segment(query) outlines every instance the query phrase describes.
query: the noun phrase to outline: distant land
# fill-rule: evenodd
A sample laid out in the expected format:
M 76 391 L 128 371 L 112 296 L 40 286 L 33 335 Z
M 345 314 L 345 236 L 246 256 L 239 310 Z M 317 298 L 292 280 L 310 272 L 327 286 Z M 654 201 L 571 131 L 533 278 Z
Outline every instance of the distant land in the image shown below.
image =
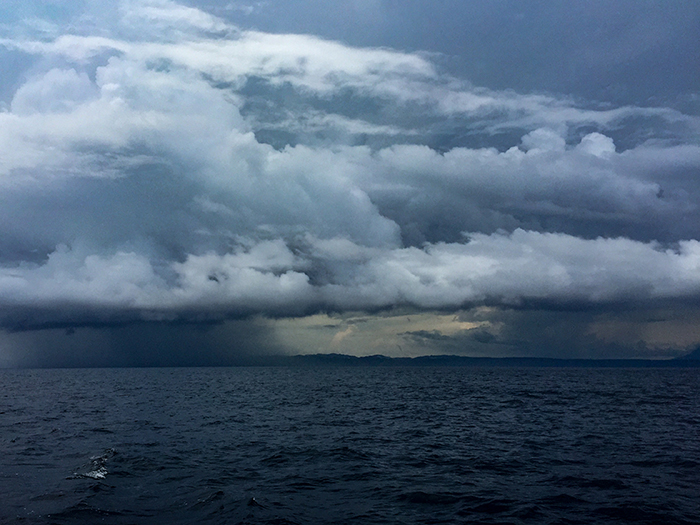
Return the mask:
M 471 367 L 545 367 L 560 368 L 564 367 L 581 368 L 700 368 L 700 348 L 680 358 L 664 360 L 636 359 L 571 359 L 524 357 L 505 357 L 501 358 L 481 357 L 469 357 L 453 355 L 438 355 L 395 358 L 379 355 L 359 357 L 341 354 L 322 354 L 283 356 L 270 356 L 250 364 L 265 366 L 342 366 L 393 367 L 401 366 L 410 367 L 434 366 Z
M 207 367 L 290 367 L 303 368 L 326 367 L 432 367 L 513 368 L 671 368 L 700 368 L 700 348 L 675 359 L 580 359 L 529 357 L 471 357 L 455 355 L 431 355 L 415 357 L 390 357 L 382 355 L 356 356 L 334 353 L 305 354 L 301 355 L 252 355 L 240 356 L 233 360 L 210 361 L 206 362 L 152 362 L 86 365 L 78 363 L 43 366 L 30 366 L 25 368 L 110 368 Z
M 700 361 L 700 346 L 693 351 L 688 354 L 684 355 L 676 359 L 683 360 L 693 360 Z

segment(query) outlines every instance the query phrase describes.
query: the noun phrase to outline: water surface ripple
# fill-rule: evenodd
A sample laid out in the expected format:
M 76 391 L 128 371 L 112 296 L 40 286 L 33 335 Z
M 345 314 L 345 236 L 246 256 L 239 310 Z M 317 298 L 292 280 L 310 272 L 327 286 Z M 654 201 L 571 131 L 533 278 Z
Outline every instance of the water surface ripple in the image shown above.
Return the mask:
M 263 368 L 117 369 L 0 371 L 0 522 L 21 524 L 134 523 L 296 524 L 581 523 L 700 523 L 700 370 L 688 369 L 320 368 Z

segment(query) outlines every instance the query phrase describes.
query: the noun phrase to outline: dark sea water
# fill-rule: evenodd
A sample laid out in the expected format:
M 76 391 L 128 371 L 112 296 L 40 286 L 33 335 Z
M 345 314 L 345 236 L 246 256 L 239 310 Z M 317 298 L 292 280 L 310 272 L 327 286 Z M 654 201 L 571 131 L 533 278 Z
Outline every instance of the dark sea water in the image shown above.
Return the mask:
M 700 523 L 700 369 L 372 368 L 269 368 L 94 369 L 0 371 L 0 522 L 36 524 L 114 523 L 214 523 L 218 524 L 541 523 Z

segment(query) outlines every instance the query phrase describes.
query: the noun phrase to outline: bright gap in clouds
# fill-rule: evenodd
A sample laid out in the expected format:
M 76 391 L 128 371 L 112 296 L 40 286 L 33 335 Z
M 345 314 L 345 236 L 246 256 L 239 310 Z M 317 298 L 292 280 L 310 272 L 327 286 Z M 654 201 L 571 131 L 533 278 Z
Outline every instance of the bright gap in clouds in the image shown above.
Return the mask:
M 699 117 L 662 105 L 600 105 L 563 96 L 480 88 L 445 72 L 436 56 L 377 47 L 356 47 L 315 36 L 246 30 L 195 6 L 160 0 L 132 0 L 107 6 L 87 1 L 80 12 L 59 2 L 59 15 L 37 9 L 2 27 L 0 59 L 8 64 L 0 122 L 0 322 L 4 329 L 1 365 L 22 362 L 24 347 L 34 364 L 62 362 L 135 364 L 119 350 L 137 338 L 160 349 L 147 364 L 234 362 L 235 356 L 259 352 L 345 351 L 357 354 L 459 353 L 477 355 L 674 356 L 700 342 L 692 329 L 700 286 L 700 243 L 697 239 L 700 158 Z M 162 341 L 180 341 L 186 326 L 192 339 L 169 357 Z M 63 341 L 58 356 L 40 350 L 52 336 Z M 90 361 L 90 346 L 113 349 L 101 360 Z M 408 317 L 421 320 L 417 326 L 401 326 Z M 682 336 L 657 327 L 674 325 Z

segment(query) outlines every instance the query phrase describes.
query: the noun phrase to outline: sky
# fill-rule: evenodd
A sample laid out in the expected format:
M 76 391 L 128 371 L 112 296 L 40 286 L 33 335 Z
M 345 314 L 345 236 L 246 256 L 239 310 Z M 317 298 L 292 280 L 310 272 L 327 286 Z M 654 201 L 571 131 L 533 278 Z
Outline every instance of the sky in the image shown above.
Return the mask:
M 700 346 L 700 5 L 694 0 L 590 0 L 586 2 L 515 0 L 184 1 L 156 0 L 6 0 L 0 10 L 0 366 L 150 366 L 238 364 L 262 355 L 330 352 L 363 355 L 413 356 L 431 354 L 605 358 L 674 358 Z

